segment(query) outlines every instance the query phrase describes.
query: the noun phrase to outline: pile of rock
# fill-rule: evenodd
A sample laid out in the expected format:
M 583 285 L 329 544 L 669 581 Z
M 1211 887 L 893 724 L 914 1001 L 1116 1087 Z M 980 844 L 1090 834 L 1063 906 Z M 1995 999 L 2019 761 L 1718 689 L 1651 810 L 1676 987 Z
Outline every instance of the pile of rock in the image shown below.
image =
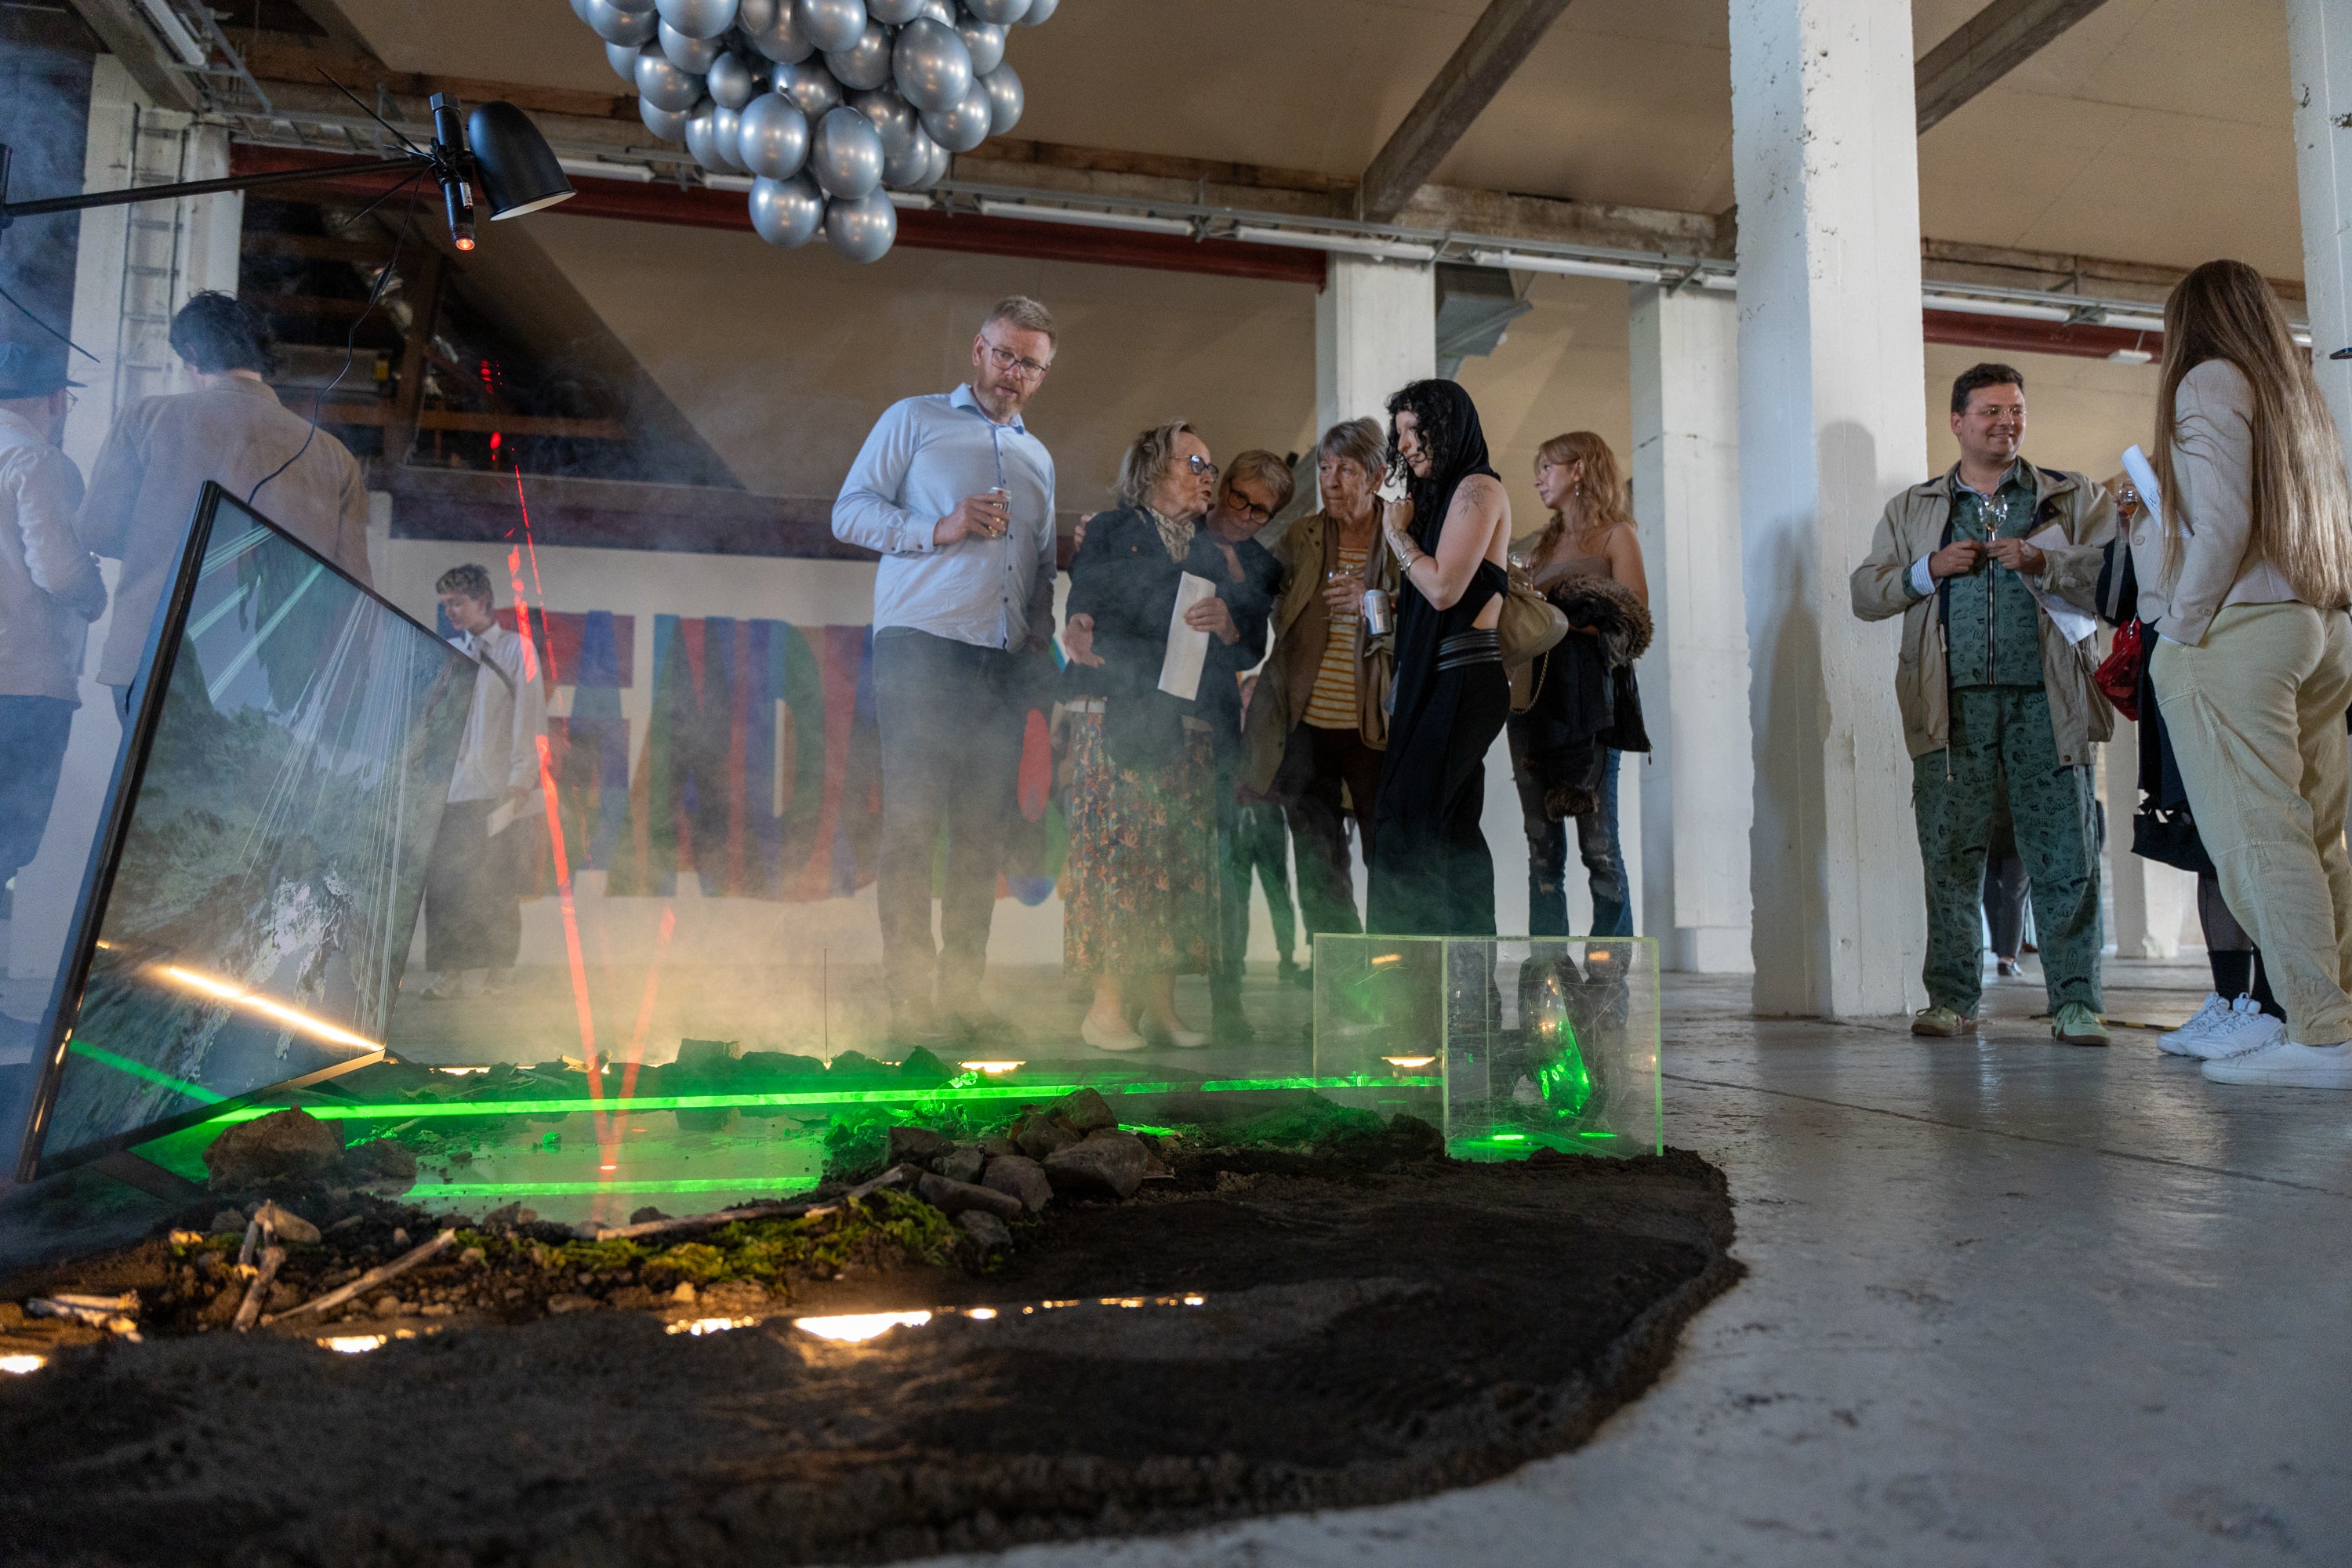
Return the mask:
M 415 1154 L 397 1141 L 379 1139 L 345 1149 L 337 1124 L 318 1119 L 300 1108 L 289 1108 L 231 1126 L 207 1147 L 203 1155 L 213 1191 L 234 1192 L 312 1184 L 331 1187 L 388 1186 L 402 1191 L 414 1183 L 418 1170 Z
M 902 1125 L 890 1130 L 889 1160 L 917 1173 L 916 1194 L 955 1218 L 984 1255 L 1012 1244 L 1008 1222 L 1040 1213 L 1057 1194 L 1076 1199 L 1120 1202 L 1132 1197 L 1144 1181 L 1171 1175 L 1152 1141 L 1118 1128 L 1116 1115 L 1097 1090 L 1082 1088 L 1043 1108 L 1027 1109 L 1008 1125 L 975 1142 L 961 1142 L 927 1129 Z

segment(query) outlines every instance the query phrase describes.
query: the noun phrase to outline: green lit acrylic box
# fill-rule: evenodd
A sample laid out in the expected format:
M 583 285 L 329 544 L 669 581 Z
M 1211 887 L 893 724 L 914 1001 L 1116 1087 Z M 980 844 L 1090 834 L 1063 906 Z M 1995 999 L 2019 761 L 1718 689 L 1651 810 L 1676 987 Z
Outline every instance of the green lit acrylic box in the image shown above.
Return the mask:
M 1411 1114 L 1442 1126 L 1449 1153 L 1459 1159 L 1521 1159 L 1539 1149 L 1619 1155 L 1655 1152 L 1663 1147 L 1656 943 L 1645 939 L 1367 937 L 1323 934 L 1315 942 L 1315 1074 L 1333 1099 L 1387 1115 Z

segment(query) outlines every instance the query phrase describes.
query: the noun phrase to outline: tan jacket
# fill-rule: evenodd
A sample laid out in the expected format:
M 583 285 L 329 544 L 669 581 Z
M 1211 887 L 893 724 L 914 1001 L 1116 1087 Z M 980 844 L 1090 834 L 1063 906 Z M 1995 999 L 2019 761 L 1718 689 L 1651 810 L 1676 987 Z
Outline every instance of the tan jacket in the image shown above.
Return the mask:
M 2136 578 L 2140 585 L 2139 616 L 2172 641 L 2200 645 L 2215 613 L 2231 605 L 2293 602 L 2299 597 L 2290 582 L 2251 546 L 2252 506 L 2252 391 L 2243 374 L 2228 361 L 2208 360 L 2187 373 L 2176 391 L 2175 407 L 2179 438 L 2173 459 L 2179 496 L 2160 497 L 2167 514 L 2186 523 L 2178 582 L 2164 582 L 2164 532 L 2146 508 L 2138 513 L 2130 541 Z
M 303 456 L 261 489 L 253 508 L 363 584 L 372 585 L 366 551 L 367 499 L 360 465 L 341 442 L 322 428 L 304 449 L 309 420 L 284 407 L 268 385 L 233 376 L 212 389 L 142 399 L 117 420 L 94 464 L 78 526 L 83 543 L 95 554 L 121 561 L 114 614 L 95 678 L 107 685 L 128 686 L 135 677 L 154 612 L 178 560 L 180 544 L 205 480 L 217 480 L 239 500 L 299 450 Z
M 1274 549 L 1282 572 L 1280 592 L 1271 617 L 1272 650 L 1249 706 L 1239 787 L 1258 795 L 1269 791 L 1281 766 L 1291 732 L 1304 716 L 1329 637 L 1330 611 L 1322 595 L 1326 571 L 1337 566 L 1337 527 L 1320 510 L 1294 521 Z M 1385 746 L 1384 681 L 1376 679 L 1380 661 L 1391 653 L 1392 634 L 1359 649 L 1360 732 L 1367 745 Z M 1375 528 L 1367 563 L 1368 581 L 1395 595 L 1399 574 L 1380 530 Z
M 1853 612 L 1865 622 L 1903 616 L 1895 683 L 1909 752 L 1915 757 L 1949 746 L 1949 677 L 1937 595 L 1917 595 L 1910 581 L 1914 564 L 1943 545 L 1957 480 L 1957 466 L 1939 479 L 1909 488 L 1890 500 L 1877 526 L 1869 556 L 1849 579 Z M 2037 586 L 2070 605 L 2093 612 L 2104 548 L 2116 533 L 2116 512 L 2111 497 L 2082 475 L 2034 467 L 2036 507 L 2032 534 L 2057 523 L 2070 544 L 2046 550 L 2047 562 Z M 2092 681 L 2098 660 L 2095 637 L 2071 645 L 2046 615 L 2037 616 L 2043 677 L 2060 763 L 2087 766 L 2093 760 L 2090 745 L 2112 737 L 2115 715 Z

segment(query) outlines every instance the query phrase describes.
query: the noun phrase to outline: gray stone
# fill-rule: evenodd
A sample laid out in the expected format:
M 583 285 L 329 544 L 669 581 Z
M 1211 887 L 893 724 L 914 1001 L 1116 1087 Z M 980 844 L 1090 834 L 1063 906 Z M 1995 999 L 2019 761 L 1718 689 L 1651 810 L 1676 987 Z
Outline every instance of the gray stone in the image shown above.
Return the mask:
M 979 1146 L 983 1154 L 991 1160 L 1020 1152 L 1009 1135 L 996 1135 L 982 1140 Z
M 1052 1184 L 1044 1168 L 1038 1162 L 1024 1155 L 1007 1154 L 991 1161 L 982 1179 L 983 1186 L 1018 1197 L 1030 1213 L 1041 1211 L 1054 1195 Z
M 963 1212 L 959 1217 L 959 1222 L 983 1256 L 992 1252 L 1010 1248 L 1013 1241 L 1012 1235 L 1004 1221 L 994 1215 L 975 1209 Z
M 909 1163 L 928 1166 L 935 1158 L 953 1152 L 953 1141 L 928 1129 L 910 1126 L 895 1126 L 890 1129 L 888 1158 L 892 1163 Z
M 969 1184 L 978 1182 L 986 1160 L 985 1154 L 977 1146 L 959 1145 L 952 1152 L 938 1158 L 934 1163 L 938 1173 L 948 1179 Z
M 559 1294 L 550 1298 L 546 1304 L 550 1315 L 561 1315 L 598 1309 L 603 1304 L 593 1297 L 579 1294 Z
M 273 1202 L 264 1202 L 255 1217 L 262 1221 L 265 1227 L 279 1240 L 302 1244 L 317 1244 L 320 1239 L 320 1232 L 314 1225 Z
M 279 1180 L 314 1178 L 328 1173 L 343 1155 L 341 1134 L 333 1124 L 317 1119 L 299 1108 L 290 1108 L 232 1126 L 205 1150 L 204 1158 L 214 1188 L 231 1189 Z
M 1019 1126 L 1015 1140 L 1022 1152 L 1031 1158 L 1042 1160 L 1079 1142 L 1079 1135 L 1040 1113 L 1027 1117 Z
M 224 1208 L 216 1213 L 209 1223 L 209 1231 L 214 1234 L 229 1233 L 242 1233 L 247 1225 L 247 1215 L 236 1208 Z
M 1149 1154 L 1139 1139 L 1116 1130 L 1097 1131 L 1083 1142 L 1045 1158 L 1043 1169 L 1055 1189 L 1077 1196 L 1124 1200 L 1133 1195 L 1148 1169 Z
M 1090 1088 L 1080 1088 L 1070 1092 L 1049 1108 L 1048 1113 L 1081 1135 L 1117 1127 L 1117 1116 L 1098 1092 Z
M 1025 1211 L 1019 1196 L 983 1186 L 954 1181 L 927 1173 L 919 1181 L 918 1190 L 920 1198 L 951 1215 L 977 1210 L 1008 1220 L 1020 1216 Z

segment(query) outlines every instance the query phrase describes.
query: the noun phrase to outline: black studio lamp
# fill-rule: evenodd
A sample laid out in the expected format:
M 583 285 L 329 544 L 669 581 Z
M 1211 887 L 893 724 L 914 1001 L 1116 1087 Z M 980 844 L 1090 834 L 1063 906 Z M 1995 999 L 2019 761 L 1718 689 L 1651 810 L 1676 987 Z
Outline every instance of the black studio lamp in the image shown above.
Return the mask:
M 484 103 L 465 121 L 454 94 L 435 94 L 431 100 L 434 128 L 430 147 L 421 147 L 403 137 L 404 150 L 393 156 L 236 175 L 215 180 L 152 185 L 21 202 L 7 201 L 10 151 L 0 143 L 0 232 L 21 217 L 244 190 L 255 186 L 381 173 L 401 173 L 412 178 L 428 174 L 441 185 L 453 243 L 461 252 L 473 250 L 477 184 L 495 222 L 554 205 L 574 195 L 552 150 L 524 112 L 504 100 Z

